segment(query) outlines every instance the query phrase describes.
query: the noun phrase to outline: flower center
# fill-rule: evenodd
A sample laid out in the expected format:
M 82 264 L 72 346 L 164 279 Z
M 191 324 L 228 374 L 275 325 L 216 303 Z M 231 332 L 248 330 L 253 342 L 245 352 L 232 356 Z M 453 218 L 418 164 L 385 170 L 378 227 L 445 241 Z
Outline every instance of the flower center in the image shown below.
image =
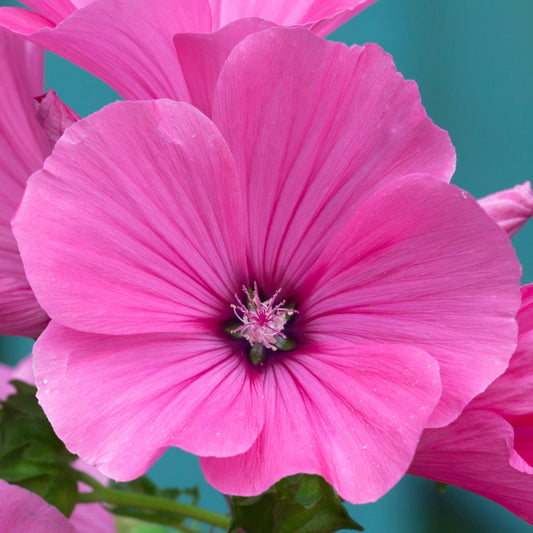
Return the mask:
M 239 326 L 228 331 L 233 335 L 246 339 L 252 347 L 250 354 L 251 361 L 255 364 L 261 364 L 264 360 L 264 349 L 275 351 L 279 349 L 283 350 L 292 349 L 287 344 L 288 339 L 283 332 L 285 325 L 292 315 L 298 312 L 294 309 L 284 307 L 285 300 L 275 303 L 282 289 L 277 290 L 271 298 L 264 301 L 260 299 L 257 283 L 255 281 L 253 288 L 242 287 L 246 299 L 244 304 L 236 293 L 237 305 L 231 305 L 235 315 L 240 322 Z

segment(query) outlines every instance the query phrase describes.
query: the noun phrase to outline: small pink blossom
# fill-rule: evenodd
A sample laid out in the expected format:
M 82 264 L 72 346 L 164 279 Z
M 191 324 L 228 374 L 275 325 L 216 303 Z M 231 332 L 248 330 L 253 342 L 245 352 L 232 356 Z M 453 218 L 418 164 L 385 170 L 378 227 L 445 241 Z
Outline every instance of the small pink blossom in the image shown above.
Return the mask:
M 485 197 L 478 201 L 483 208 L 511 237 L 515 235 L 533 215 L 533 194 L 530 182 L 526 182 L 510 189 L 498 192 Z
M 25 489 L 15 485 L 11 485 L 0 479 L 0 523 L 4 533 L 79 533 L 63 514 L 53 506 L 49 504 L 39 496 Z
M 533 294 L 533 283 L 522 288 L 522 306 L 517 317 L 519 328 L 518 346 L 505 373 L 469 404 L 461 416 L 449 426 L 439 429 L 429 429 L 424 432 L 409 473 L 455 485 L 477 493 L 498 503 L 533 525 Z
M 257 495 L 282 477 L 301 472 L 321 474 L 346 499 L 355 503 L 376 500 L 408 469 L 423 427 L 449 424 L 467 403 L 504 371 L 515 348 L 520 269 L 508 238 L 469 195 L 447 183 L 455 167 L 455 155 L 447 134 L 431 123 L 421 105 L 417 88 L 398 74 L 389 56 L 375 45 L 348 47 L 320 39 L 305 29 L 272 28 L 246 37 L 228 53 L 213 92 L 211 120 L 190 105 L 169 100 L 115 103 L 68 128 L 43 166 L 31 179 L 13 226 L 31 284 L 53 321 L 35 344 L 34 361 L 39 400 L 56 431 L 69 448 L 110 477 L 123 480 L 141 475 L 170 445 L 198 454 L 207 480 L 224 493 Z
M 113 516 L 98 503 L 92 504 L 78 504 L 68 520 L 75 528 L 76 533 L 116 533 Z M 0 363 L 0 400 L 5 400 L 11 394 L 16 393 L 15 389 L 9 382 L 13 380 L 19 380 L 30 384 L 34 384 L 31 355 L 22 359 L 14 368 Z M 75 463 L 75 468 L 90 475 L 101 483 L 107 483 L 107 478 L 90 466 L 77 459 Z M 37 531 L 42 522 L 36 521 L 31 528 L 24 530 L 20 529 L 21 533 Z M 12 494 L 17 492 L 9 485 L 2 488 L 10 493 L 4 505 L 8 504 Z M 5 525 L 1 518 L 8 508 L 2 509 L 2 497 L 0 497 L 0 524 Z M 89 487 L 80 483 L 78 488 L 83 492 L 89 491 Z M 26 495 L 28 502 L 37 501 L 38 496 L 32 495 L 31 497 Z M 56 529 L 41 529 L 47 533 L 55 533 Z M 19 530 L 15 530 L 5 530 L 14 533 Z M 59 518 L 57 524 L 62 523 Z M 50 512 L 55 516 L 55 511 Z M 55 509 L 47 504 L 49 508 Z
M 25 4 L 34 11 L 12 7 L 0 8 L 0 26 L 21 36 L 69 60 L 102 79 L 127 99 L 169 98 L 192 103 L 190 81 L 184 78 L 182 70 L 183 59 L 177 56 L 173 41 L 175 35 L 194 38 L 194 33 L 208 36 L 235 21 L 244 20 L 248 33 L 267 23 L 289 26 L 299 25 L 308 27 L 320 35 L 326 35 L 374 2 L 375 0 L 95 0 L 26 0 Z M 196 93 L 198 88 L 192 87 Z

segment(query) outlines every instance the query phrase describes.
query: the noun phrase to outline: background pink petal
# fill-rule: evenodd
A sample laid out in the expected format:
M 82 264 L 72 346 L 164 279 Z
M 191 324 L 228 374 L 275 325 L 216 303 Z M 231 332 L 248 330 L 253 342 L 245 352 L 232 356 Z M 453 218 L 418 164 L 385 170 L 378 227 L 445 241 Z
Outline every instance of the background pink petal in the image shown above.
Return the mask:
M 41 167 L 42 162 L 50 150 L 47 140 L 34 115 L 33 97 L 41 93 L 43 89 L 43 50 L 15 36 L 0 31 L 0 154 L 0 237 L 0 334 L 33 337 L 41 332 L 47 321 L 47 316 L 37 303 L 27 281 L 14 237 L 11 230 L 10 222 L 22 197 L 26 181 L 33 171 Z
M 99 504 L 80 504 L 75 507 L 69 520 L 75 527 L 76 533 L 115 533 L 116 531 L 113 515 Z M 15 392 L 15 388 L 8 382 L 12 380 L 20 380 L 30 384 L 34 384 L 32 365 L 32 356 L 27 356 L 20 361 L 15 368 L 0 364 L 0 400 L 4 400 L 11 394 Z M 75 468 L 87 473 L 102 483 L 107 483 L 107 478 L 95 469 L 87 465 L 78 459 L 75 464 Z M 80 487 L 81 491 L 87 491 L 88 487 L 84 485 Z M 48 533 L 55 533 L 55 530 L 52 531 Z
M 363 343 L 405 343 L 419 347 L 438 359 L 443 387 L 442 399 L 430 420 L 431 425 L 444 425 L 456 418 L 467 403 L 505 370 L 516 345 L 516 323 L 514 318 L 520 302 L 519 284 L 521 269 L 508 238 L 469 195 L 454 186 L 425 177 L 410 177 L 383 188 L 361 206 L 352 219 L 324 251 L 299 289 L 299 293 L 309 295 L 298 307 L 304 335 L 324 341 L 333 338 Z
M 290 1 L 284 0 L 209 0 L 212 7 L 214 28 L 220 28 L 235 20 L 250 17 L 259 17 L 283 26 L 308 25 L 316 28 L 320 35 L 326 35 L 354 16 L 376 0 L 313 0 L 309 1 L 297 0 Z
M 143 474 L 168 446 L 177 446 L 195 454 L 221 456 L 241 453 L 250 447 L 263 426 L 263 390 L 257 371 L 249 367 L 239 347 L 231 348 L 225 339 L 199 337 L 186 339 L 166 334 L 153 335 L 111 336 L 86 334 L 65 328 L 52 322 L 38 340 L 34 349 L 34 365 L 39 401 L 56 432 L 70 450 L 112 479 L 129 480 Z
M 46 18 L 55 23 L 58 23 L 75 11 L 79 7 L 75 4 L 91 3 L 78 0 L 24 0 L 24 4 L 31 9 Z
M 74 12 L 62 21 L 56 20 L 52 22 L 30 11 L 18 8 L 0 8 L 0 25 L 19 34 L 57 54 L 62 56 L 105 81 L 125 98 L 140 99 L 168 97 L 188 101 L 188 94 L 175 53 L 172 38 L 174 34 L 184 32 L 211 32 L 211 16 L 208 0 L 196 0 L 185 2 L 173 0 L 97 0 Z
M 97 333 L 118 333 L 211 331 L 232 314 L 228 301 L 233 301 L 235 291 L 242 285 L 245 268 L 238 216 L 241 199 L 232 159 L 226 144 L 213 124 L 198 111 L 187 104 L 162 100 L 147 102 L 117 102 L 68 128 L 42 170 L 32 176 L 14 224 L 28 276 L 41 303 L 53 318 L 66 326 Z
M 533 287 L 532 283 L 521 288 L 522 296 L 522 302 L 520 310 L 517 316 L 519 331 L 517 348 L 505 373 L 490 385 L 485 392 L 474 399 L 471 404 L 471 408 L 492 410 L 510 420 L 526 415 L 533 415 Z
M 513 427 L 498 414 L 486 411 L 469 409 L 456 422 L 445 428 L 426 430 L 423 435 L 409 473 L 458 486 L 479 494 L 498 503 L 528 522 L 533 524 L 533 469 L 513 450 L 514 434 Z M 512 467 L 511 462 L 520 468 Z
M 11 394 L 15 391 L 14 387 L 8 382 L 12 379 L 12 375 L 13 369 L 5 364 L 0 364 L 0 400 L 3 401 Z
M 533 194 L 530 182 L 526 182 L 512 188 L 489 195 L 479 200 L 480 204 L 485 210 L 511 237 L 515 235 L 533 215 Z
M 11 485 L 0 479 L 0 524 L 2 524 L 3 531 L 11 533 L 76 533 L 75 529 L 63 514 L 37 495 L 15 485 Z
M 75 528 L 76 533 L 116 533 L 117 529 L 115 525 L 115 520 L 113 515 L 99 504 L 78 504 L 75 508 L 69 520 Z
M 272 23 L 257 18 L 239 19 L 216 32 L 203 34 L 183 33 L 175 35 L 174 40 L 176 51 L 188 89 L 191 103 L 205 114 L 211 116 L 215 88 L 222 67 L 232 49 L 247 35 L 272 27 Z
M 66 128 L 80 119 L 79 115 L 62 102 L 53 89 L 49 89 L 45 94 L 38 96 L 34 99 L 34 107 L 37 120 L 44 131 L 49 141 L 51 150 Z
M 375 45 L 348 48 L 344 45 L 325 41 L 302 29 L 275 28 L 249 36 L 234 49 L 221 71 L 213 108 L 213 121 L 219 126 L 235 157 L 238 169 L 246 181 L 248 237 L 253 279 L 259 277 L 266 293 L 285 287 L 304 274 L 329 241 L 349 219 L 358 205 L 378 188 L 412 172 L 426 172 L 441 180 L 450 179 L 455 163 L 455 155 L 446 132 L 437 127 L 426 117 L 415 82 L 406 82 L 395 69 L 391 58 Z
M 353 503 L 373 501 L 390 489 L 406 471 L 423 428 L 440 395 L 440 385 L 437 362 L 424 352 L 408 346 L 375 346 L 329 345 L 306 346 L 300 351 L 281 354 L 264 371 L 265 427 L 254 445 L 245 454 L 220 459 L 201 457 L 201 466 L 208 481 L 225 494 L 252 495 L 260 493 L 284 476 L 299 473 L 314 473 L 322 475 L 345 499 Z

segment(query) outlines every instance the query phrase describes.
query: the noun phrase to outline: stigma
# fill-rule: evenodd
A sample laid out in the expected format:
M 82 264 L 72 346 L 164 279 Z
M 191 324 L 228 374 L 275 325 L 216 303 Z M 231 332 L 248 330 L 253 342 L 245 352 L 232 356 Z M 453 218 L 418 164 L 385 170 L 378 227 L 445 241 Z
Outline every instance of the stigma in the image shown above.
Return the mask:
M 237 305 L 231 305 L 235 315 L 242 325 L 231 330 L 231 334 L 239 336 L 247 340 L 254 349 L 263 348 L 277 351 L 279 343 L 287 337 L 283 332 L 285 326 L 290 317 L 298 311 L 284 307 L 285 300 L 275 303 L 282 289 L 278 289 L 270 299 L 261 301 L 256 281 L 253 288 L 241 287 L 246 297 L 244 304 L 236 293 Z

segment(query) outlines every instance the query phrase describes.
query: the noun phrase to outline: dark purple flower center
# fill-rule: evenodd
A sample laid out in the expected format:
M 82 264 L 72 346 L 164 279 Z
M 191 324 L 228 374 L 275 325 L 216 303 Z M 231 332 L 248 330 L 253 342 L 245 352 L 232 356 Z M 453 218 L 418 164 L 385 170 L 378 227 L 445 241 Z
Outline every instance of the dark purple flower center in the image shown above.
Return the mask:
M 284 329 L 287 322 L 298 311 L 289 307 L 284 307 L 285 299 L 275 303 L 282 289 L 277 290 L 272 297 L 266 300 L 261 300 L 256 281 L 253 288 L 241 287 L 246 297 L 244 302 L 235 294 L 237 304 L 231 305 L 235 315 L 239 321 L 236 327 L 227 328 L 232 336 L 245 339 L 250 344 L 249 357 L 250 361 L 256 365 L 263 364 L 268 350 L 275 351 L 279 349 L 286 351 L 294 348 L 294 343 L 284 334 Z

